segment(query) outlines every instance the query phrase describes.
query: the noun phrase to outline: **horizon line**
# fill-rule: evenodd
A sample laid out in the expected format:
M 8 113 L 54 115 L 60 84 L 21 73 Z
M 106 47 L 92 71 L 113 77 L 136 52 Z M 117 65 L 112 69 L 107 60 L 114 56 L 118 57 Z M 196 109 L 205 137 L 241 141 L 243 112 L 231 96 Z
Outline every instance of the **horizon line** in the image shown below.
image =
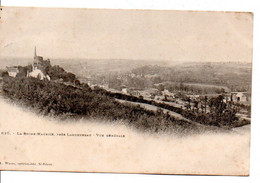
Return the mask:
M 61 59 L 66 60 L 70 59 L 77 60 L 75 59 L 84 60 L 126 60 L 143 61 L 151 61 L 168 62 L 212 62 L 210 63 L 219 62 L 224 62 L 228 63 L 232 62 L 243 63 L 252 63 L 252 61 L 248 61 L 234 60 L 206 60 L 208 61 L 204 60 L 203 61 L 199 60 L 175 60 L 151 59 L 140 59 L 122 58 L 85 58 L 81 57 L 69 58 L 55 57 L 51 58 L 49 57 L 45 57 L 45 59 L 51 59 L 49 60 L 56 59 Z M 30 59 L 33 57 L 26 57 L 20 56 L 22 57 L 8 56 L 1 56 L 0 54 L 0 60 L 1 58 L 10 59 L 20 58 L 23 59 Z M 40 54 L 39 56 L 41 56 Z

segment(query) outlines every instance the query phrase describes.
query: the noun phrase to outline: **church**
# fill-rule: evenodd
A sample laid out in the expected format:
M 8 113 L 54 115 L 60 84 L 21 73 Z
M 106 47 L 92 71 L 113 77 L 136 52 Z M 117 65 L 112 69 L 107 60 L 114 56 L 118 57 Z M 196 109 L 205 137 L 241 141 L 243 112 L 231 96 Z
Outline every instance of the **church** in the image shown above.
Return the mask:
M 50 78 L 45 72 L 44 68 L 48 65 L 50 65 L 50 61 L 49 59 L 45 60 L 43 60 L 43 57 L 39 56 L 37 56 L 36 48 L 35 46 L 34 55 L 34 59 L 32 65 L 32 71 L 27 73 L 27 77 L 32 77 L 37 78 L 41 80 L 48 79 L 46 80 L 50 80 Z

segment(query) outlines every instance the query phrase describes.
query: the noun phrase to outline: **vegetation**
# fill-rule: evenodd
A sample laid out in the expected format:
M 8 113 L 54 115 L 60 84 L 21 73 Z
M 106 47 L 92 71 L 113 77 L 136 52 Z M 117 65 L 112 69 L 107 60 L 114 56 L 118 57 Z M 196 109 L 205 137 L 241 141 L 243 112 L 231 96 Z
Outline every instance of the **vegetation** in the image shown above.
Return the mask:
M 176 82 L 174 82 L 166 83 L 168 82 L 161 84 L 156 88 L 161 87 L 162 87 L 170 91 L 171 92 L 175 93 L 176 92 L 183 92 L 189 94 L 221 94 L 227 92 L 224 88 L 227 88 L 225 87 L 218 86 L 216 85 L 206 85 L 200 84 L 194 85 L 181 82 L 180 83 Z
M 161 131 L 176 131 L 181 132 L 189 130 L 198 130 L 197 126 L 182 120 L 178 120 L 168 114 L 164 114 L 160 110 L 156 112 L 144 109 L 143 107 L 127 104 L 121 104 L 111 97 L 95 90 L 90 89 L 87 84 L 81 85 L 80 88 L 51 81 L 42 81 L 35 78 L 20 78 L 4 77 L 3 82 L 3 94 L 12 100 L 18 101 L 41 112 L 43 114 L 47 115 L 51 114 L 56 116 L 65 117 L 82 117 L 103 119 L 111 121 L 121 120 L 139 129 L 156 132 Z
M 238 108 L 231 102 L 226 104 L 223 99 L 225 98 L 221 95 L 217 97 L 212 97 L 209 99 L 205 97 L 199 101 L 205 104 L 201 106 L 202 110 L 199 112 L 198 101 L 193 101 L 194 105 L 192 109 L 190 105 L 185 109 L 166 104 L 144 99 L 143 97 L 137 97 L 124 94 L 120 93 L 114 93 L 110 92 L 98 87 L 93 90 L 97 93 L 119 99 L 135 102 L 143 103 L 152 105 L 175 112 L 180 114 L 184 117 L 198 123 L 206 125 L 222 127 L 236 127 L 251 123 L 245 120 L 242 122 L 237 119 L 236 114 L 238 112 Z M 210 109 L 208 113 L 205 106 L 209 106 Z M 186 101 L 191 102 L 191 99 L 187 98 Z
M 75 74 L 68 72 L 67 72 L 61 67 L 57 65 L 53 66 L 49 65 L 51 66 L 46 67 L 45 70 L 48 75 L 49 75 L 52 80 L 56 80 L 61 79 L 65 82 L 69 82 L 73 83 L 76 79 L 76 78 Z
M 227 63 L 187 63 L 183 64 L 179 64 L 171 67 L 167 66 L 149 65 L 136 68 L 124 73 L 115 72 L 111 72 L 107 71 L 102 74 L 97 75 L 92 77 L 97 79 L 94 81 L 97 83 L 108 84 L 110 88 L 119 89 L 123 86 L 130 88 L 135 88 L 140 90 L 157 87 L 158 89 L 162 87 L 169 90 L 171 92 L 184 92 L 187 94 L 220 94 L 225 92 L 234 91 L 246 91 L 250 92 L 251 84 L 251 65 L 247 64 Z
M 249 124 L 249 121 L 245 121 L 242 123 L 238 122 L 238 118 L 235 116 L 238 110 L 236 106 L 234 106 L 231 102 L 227 104 L 223 101 L 224 98 L 221 94 L 217 97 L 211 97 L 209 101 L 207 97 L 202 99 L 204 106 L 202 106 L 202 111 L 199 111 L 197 101 L 193 101 L 195 104 L 193 108 L 189 107 L 185 110 L 165 103 L 160 103 L 153 101 L 147 100 L 142 97 L 137 97 L 124 94 L 120 93 L 114 93 L 110 92 L 98 87 L 93 90 L 97 93 L 114 98 L 135 102 L 144 103 L 156 106 L 160 108 L 166 109 L 180 114 L 184 117 L 198 123 L 206 125 L 222 127 L 223 126 L 229 127 L 233 127 L 242 126 L 242 124 Z M 205 106 L 210 106 L 210 110 L 208 113 Z M 188 97 L 187 102 L 192 102 Z
M 156 66 L 158 65 L 152 66 L 145 66 L 131 70 L 137 76 L 145 76 L 149 75 L 156 79 L 156 81 L 160 81 L 157 83 L 166 82 L 170 82 L 179 84 L 184 83 L 194 83 L 209 84 L 219 86 L 226 86 L 233 91 L 247 91 L 251 84 L 251 65 L 247 64 L 247 65 L 243 64 L 231 63 L 207 63 L 189 63 L 181 64 L 174 66 L 170 67 Z M 211 93 L 212 92 L 210 88 L 206 86 L 205 91 L 197 91 L 200 92 L 207 92 Z M 186 86 L 188 90 L 190 88 L 195 90 L 200 88 L 193 86 Z M 204 90 L 204 85 L 200 87 Z M 185 88 L 180 88 L 181 90 L 185 90 Z M 182 85 L 178 87 L 183 87 Z
M 161 102 L 156 102 L 152 100 L 147 100 L 142 97 L 131 96 L 126 94 L 110 92 L 101 88 L 97 87 L 92 90 L 86 83 L 80 83 L 74 74 L 66 71 L 61 67 L 57 65 L 51 67 L 50 62 L 46 62 L 47 64 L 41 68 L 45 74 L 49 75 L 52 81 L 42 81 L 35 78 L 26 78 L 27 72 L 32 69 L 30 65 L 24 67 L 18 66 L 19 72 L 15 78 L 9 77 L 5 70 L 0 72 L 3 77 L 3 94 L 7 97 L 13 100 L 17 100 L 24 104 L 34 108 L 46 115 L 53 115 L 63 117 L 82 117 L 103 119 L 111 121 L 121 120 L 138 128 L 155 132 L 162 131 L 181 131 L 198 129 L 198 127 L 186 121 L 176 119 L 168 114 L 164 114 L 161 109 L 166 109 L 180 114 L 191 121 L 210 126 L 225 127 L 229 128 L 249 124 L 251 121 L 243 120 L 239 120 L 236 116 L 239 107 L 250 111 L 250 106 L 246 106 L 242 104 L 225 103 L 222 96 L 208 98 L 204 96 L 200 101 L 192 100 L 184 94 L 185 92 L 206 93 L 212 92 L 215 93 L 224 93 L 223 89 L 218 87 L 201 88 L 196 86 L 187 86 L 183 84 L 183 80 L 176 76 L 173 80 L 181 82 L 174 85 L 158 85 L 158 90 L 161 91 L 166 88 L 171 91 L 185 91 L 183 92 L 177 92 L 177 96 L 187 103 L 184 109 Z M 129 78 L 125 80 L 115 75 L 109 78 L 109 85 L 120 88 L 125 81 L 128 87 L 130 85 L 141 89 L 159 82 L 172 78 L 175 73 L 169 72 L 163 68 L 155 65 L 154 67 L 140 68 L 133 70 L 134 75 L 141 77 L 134 77 L 126 76 Z M 148 110 L 143 108 L 139 105 L 125 104 L 118 102 L 114 99 L 120 99 L 128 101 L 149 104 L 158 107 L 159 110 L 155 111 Z M 148 74 L 157 76 L 148 79 L 144 76 Z M 101 77 L 103 82 L 107 78 Z M 164 77 L 159 76 L 158 73 L 159 72 Z M 203 104 L 199 107 L 199 102 Z

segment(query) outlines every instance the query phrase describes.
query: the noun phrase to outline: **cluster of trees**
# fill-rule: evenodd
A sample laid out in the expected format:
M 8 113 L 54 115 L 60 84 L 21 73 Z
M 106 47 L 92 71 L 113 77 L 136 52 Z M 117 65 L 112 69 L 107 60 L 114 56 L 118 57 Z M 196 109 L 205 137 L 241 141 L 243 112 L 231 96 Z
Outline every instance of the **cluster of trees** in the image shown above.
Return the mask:
M 0 69 L 0 77 L 3 77 L 8 76 L 8 72 L 6 70 Z
M 201 97 L 198 99 L 190 99 L 188 96 L 186 101 L 189 103 L 185 106 L 188 112 L 190 112 L 196 116 L 194 120 L 200 123 L 208 125 L 218 126 L 223 127 L 221 126 L 230 127 L 237 127 L 242 126 L 247 124 L 251 124 L 249 120 L 240 120 L 236 115 L 239 110 L 241 107 L 231 101 L 226 102 L 223 95 L 219 95 L 215 97 L 210 97 L 210 98 L 206 96 L 205 97 Z M 200 102 L 200 106 L 198 105 Z M 190 104 L 193 103 L 193 105 Z
M 51 66 L 46 67 L 45 70 L 46 74 L 48 74 L 52 80 L 62 79 L 65 82 L 69 82 L 73 83 L 76 79 L 76 78 L 75 74 L 71 73 L 72 72 L 67 72 L 61 67 L 57 65 L 53 66 L 49 65 Z
M 159 111 L 156 112 L 144 109 L 142 107 L 129 104 L 123 104 L 118 102 L 112 97 L 103 93 L 92 90 L 85 84 L 79 87 L 72 86 L 50 81 L 42 81 L 35 78 L 19 78 L 5 77 L 3 80 L 3 94 L 14 101 L 19 101 L 27 106 L 35 108 L 42 113 L 47 115 L 52 114 L 56 116 L 69 117 L 83 117 L 103 119 L 111 121 L 118 120 L 122 120 L 140 129 L 157 132 L 160 131 L 168 131 L 166 130 L 177 131 L 195 130 L 198 128 L 194 125 L 182 120 L 178 120 L 168 114 L 165 114 Z
M 237 107 L 233 106 L 232 102 L 226 103 L 222 100 L 225 98 L 221 95 L 217 96 L 219 97 L 214 97 L 209 100 L 208 104 L 210 109 L 209 116 L 211 123 L 222 124 L 220 125 L 230 126 L 234 123 L 233 122 L 238 120 L 238 118 L 236 116 L 237 111 L 238 111 Z
M 235 105 L 231 102 L 227 104 L 224 101 L 224 97 L 221 95 L 208 99 L 208 97 L 205 97 L 200 100 L 200 103 L 202 103 L 202 110 L 199 110 L 198 101 L 193 101 L 185 95 L 179 97 L 184 97 L 183 99 L 189 103 L 187 108 L 186 110 L 181 108 L 177 107 L 164 103 L 160 103 L 153 101 L 147 100 L 141 97 L 132 96 L 120 93 L 114 93 L 110 92 L 98 87 L 94 88 L 95 93 L 114 98 L 135 102 L 143 103 L 153 105 L 157 107 L 169 110 L 180 114 L 186 118 L 198 123 L 206 125 L 215 126 L 222 127 L 220 126 L 232 127 L 241 126 L 245 124 L 249 124 L 249 121 L 238 122 L 238 118 L 236 116 L 238 109 Z M 194 104 L 193 109 L 191 106 L 191 102 L 195 103 Z M 207 106 L 209 106 L 209 113 L 207 110 Z

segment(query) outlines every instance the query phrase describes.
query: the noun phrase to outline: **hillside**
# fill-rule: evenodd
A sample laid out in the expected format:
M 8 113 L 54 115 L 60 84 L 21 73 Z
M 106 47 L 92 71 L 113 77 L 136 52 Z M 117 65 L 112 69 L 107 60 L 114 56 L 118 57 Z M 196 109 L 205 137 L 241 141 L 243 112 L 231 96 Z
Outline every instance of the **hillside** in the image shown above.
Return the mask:
M 239 91 L 246 91 L 251 88 L 251 64 L 227 63 L 183 63 L 178 65 L 170 67 L 158 66 L 159 65 L 153 66 L 146 66 L 134 69 L 131 72 L 138 76 L 144 76 L 144 77 L 148 75 L 156 77 L 158 81 L 165 82 L 167 81 L 183 83 L 189 83 L 189 84 L 193 83 L 198 84 L 198 83 L 212 85 L 228 87 L 232 91 L 238 90 Z
M 169 115 L 160 112 L 156 112 L 137 106 L 129 104 L 122 104 L 118 102 L 114 98 L 99 92 L 91 90 L 90 88 L 85 86 L 81 87 L 76 87 L 50 81 L 42 81 L 35 78 L 20 78 L 4 77 L 3 84 L 3 95 L 15 103 L 19 103 L 45 115 L 52 115 L 64 118 L 77 118 L 100 119 L 111 121 L 122 120 L 127 124 L 141 130 L 154 132 L 167 131 L 178 133 L 186 131 L 196 131 L 201 130 L 197 125 L 188 123 L 186 121 L 177 119 Z

